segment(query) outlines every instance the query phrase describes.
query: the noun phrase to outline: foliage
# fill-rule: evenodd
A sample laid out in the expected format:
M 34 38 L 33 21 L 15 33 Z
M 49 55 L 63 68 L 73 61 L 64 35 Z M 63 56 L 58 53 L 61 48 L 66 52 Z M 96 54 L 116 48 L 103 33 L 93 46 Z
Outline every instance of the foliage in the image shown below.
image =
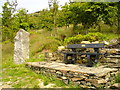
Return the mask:
M 12 13 L 14 13 L 16 9 L 17 3 L 16 1 L 12 3 L 11 4 L 8 0 L 7 2 L 5 2 L 3 7 L 1 8 L 3 8 L 2 19 L 2 33 L 4 37 L 3 38 L 2 37 L 3 41 L 10 39 L 13 40 L 14 32 L 14 31 L 16 27 L 15 28 L 14 23 L 17 23 L 15 22 L 14 21 L 15 18 L 13 18 Z
M 30 46 L 31 54 L 30 52 L 31 57 L 35 55 L 35 54 L 40 52 L 44 50 L 56 51 L 58 47 L 58 46 L 62 45 L 62 41 L 61 41 L 59 36 L 57 37 L 55 37 L 56 31 L 55 32 L 51 31 L 46 31 L 48 30 L 44 31 L 46 30 L 40 31 L 42 30 L 38 31 L 38 33 L 31 33 L 30 38 Z
M 115 78 L 115 82 L 118 83 L 120 83 L 120 74 L 118 73 Z
M 8 40 L 14 41 L 13 40 L 13 39 L 17 31 L 21 28 L 25 29 L 26 30 L 30 29 L 29 28 L 28 19 L 27 11 L 25 9 L 21 9 L 17 12 L 16 13 L 17 9 L 16 11 L 17 1 L 15 1 L 11 3 L 8 1 L 6 2 L 5 2 L 2 8 L 3 8 L 2 19 L 2 29 L 3 39 L 2 37 L 3 41 Z
M 19 25 L 19 28 L 21 28 L 27 31 L 29 28 L 28 19 L 27 10 L 23 8 L 23 9 L 18 10 L 18 13 L 14 16 L 17 17 Z
M 110 33 L 104 33 L 104 35 L 106 38 L 104 39 L 109 41 L 113 39 L 113 36 L 115 38 L 120 37 L 118 34 Z
M 81 35 L 81 34 L 71 37 L 65 39 L 65 43 L 68 44 L 78 44 L 82 41 L 90 41 L 91 42 L 96 41 L 100 41 L 106 38 L 105 37 L 105 36 L 98 32 L 99 33 L 89 33 L 86 35 Z
M 115 23 L 117 20 L 117 8 L 115 4 L 114 6 L 114 3 L 97 2 L 88 2 L 84 3 L 82 2 L 80 3 L 71 3 L 73 4 L 63 6 L 63 10 L 67 12 L 65 13 L 70 13 L 66 16 L 65 14 L 66 19 L 63 19 L 67 21 L 67 20 L 73 24 L 75 26 L 72 28 L 76 28 L 77 25 L 81 23 L 82 23 L 82 26 L 83 24 L 85 31 L 86 29 L 86 34 L 88 33 L 88 29 L 95 24 L 98 25 L 100 25 L 97 23 L 102 21 L 106 24 L 111 25 L 115 24 Z M 67 18 L 70 17 L 70 19 Z
M 27 23 L 20 23 L 20 28 L 25 29 L 23 30 L 28 30 L 29 28 L 29 24 Z
M 9 1 L 5 2 L 3 6 L 2 19 L 2 27 L 3 37 L 3 41 L 8 40 L 8 39 L 13 40 L 14 37 L 16 32 L 21 28 L 22 28 L 29 31 L 30 29 L 34 30 L 45 29 L 50 31 L 55 30 L 56 30 L 60 27 L 62 27 L 66 26 L 66 28 L 72 26 L 75 34 L 77 33 L 75 32 L 81 32 L 85 34 L 86 32 L 86 34 L 90 31 L 88 30 L 93 30 L 92 27 L 99 27 L 95 30 L 101 32 L 106 31 L 104 32 L 108 31 L 111 32 L 111 31 L 115 33 L 119 31 L 117 29 L 116 31 L 118 24 L 118 17 L 117 13 L 118 9 L 117 6 L 118 4 L 114 2 L 78 2 L 74 3 L 66 4 L 60 9 L 59 9 L 60 7 L 57 0 L 49 0 L 49 3 L 48 3 L 50 7 L 49 9 L 44 9 L 35 13 L 27 14 L 27 10 L 23 9 L 17 10 L 16 11 L 17 3 L 16 1 L 11 3 Z M 101 27 L 105 26 L 103 25 L 106 24 L 110 26 L 110 29 L 105 29 Z M 84 31 L 84 32 L 82 31 L 83 29 Z M 102 25 L 100 24 L 103 23 Z

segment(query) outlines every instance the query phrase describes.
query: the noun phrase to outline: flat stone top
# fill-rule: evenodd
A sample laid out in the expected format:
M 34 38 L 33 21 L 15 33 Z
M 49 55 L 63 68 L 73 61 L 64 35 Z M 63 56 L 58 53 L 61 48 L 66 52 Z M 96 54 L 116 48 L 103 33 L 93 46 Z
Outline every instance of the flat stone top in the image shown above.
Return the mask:
M 118 69 L 112 68 L 104 68 L 103 66 L 95 67 L 90 67 L 82 66 L 74 64 L 67 64 L 55 62 L 28 62 L 25 64 L 39 67 L 49 68 L 50 69 L 61 70 L 74 72 L 86 74 L 99 76 L 100 77 L 104 76 L 108 73 L 111 72 L 118 71 Z

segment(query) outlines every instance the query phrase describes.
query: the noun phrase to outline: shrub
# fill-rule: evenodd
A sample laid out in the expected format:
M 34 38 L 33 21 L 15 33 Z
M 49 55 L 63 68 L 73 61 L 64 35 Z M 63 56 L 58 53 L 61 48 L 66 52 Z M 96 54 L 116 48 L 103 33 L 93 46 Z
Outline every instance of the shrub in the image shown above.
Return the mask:
M 102 34 L 98 32 L 96 33 L 90 33 L 84 36 L 85 37 L 84 40 L 91 41 L 91 42 L 96 41 L 100 41 L 105 39 L 105 36 Z
M 80 43 L 83 39 L 84 37 L 81 35 L 75 35 L 77 36 L 66 38 L 65 39 L 65 43 L 69 44 L 73 44 Z
M 64 42 L 67 44 L 77 44 L 81 42 L 82 41 L 90 41 L 91 42 L 96 41 L 100 41 L 105 39 L 105 36 L 103 34 L 96 32 L 98 33 L 90 33 L 86 35 L 82 35 L 80 34 L 73 37 L 65 38 Z
M 29 24 L 27 23 L 21 23 L 20 25 L 20 29 L 21 28 L 27 31 L 29 28 Z
M 118 73 L 115 77 L 115 81 L 116 83 L 120 83 L 120 74 Z

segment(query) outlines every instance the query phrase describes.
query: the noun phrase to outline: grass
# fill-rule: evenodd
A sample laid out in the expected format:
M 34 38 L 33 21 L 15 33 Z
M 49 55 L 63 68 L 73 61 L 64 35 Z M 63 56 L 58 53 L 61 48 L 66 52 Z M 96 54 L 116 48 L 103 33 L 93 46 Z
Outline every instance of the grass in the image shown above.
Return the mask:
M 36 74 L 30 70 L 26 69 L 24 64 L 22 65 L 17 65 L 13 63 L 13 60 L 12 55 L 11 57 L 3 58 L 3 62 L 2 67 L 3 70 L 2 75 L 3 79 L 2 80 L 4 83 L 11 82 L 9 83 L 12 87 L 17 88 L 31 88 L 38 87 L 38 83 L 40 83 L 36 80 L 37 78 L 36 79 L 37 75 L 38 74 Z M 27 87 L 27 85 L 30 85 L 30 87 Z
M 74 88 L 72 87 L 77 88 L 75 87 L 71 84 L 67 85 L 65 84 L 61 81 L 56 78 L 51 76 L 49 77 L 45 75 L 41 74 L 37 74 L 31 70 L 25 67 L 25 64 L 18 65 L 14 64 L 13 59 L 13 44 L 10 42 L 3 44 L 2 53 L 3 53 L 2 62 L 2 69 L 3 71 L 1 75 L 0 75 L 2 78 L 3 83 L 4 81 L 5 86 L 6 84 L 12 86 L 10 87 L 19 88 L 40 88 L 39 83 L 40 83 L 39 79 L 43 80 L 41 81 L 44 82 L 44 85 L 48 85 L 50 83 L 54 83 L 55 85 L 55 87 L 60 87 L 65 88 L 69 87 L 70 88 Z M 39 59 L 32 59 L 28 60 L 29 62 L 42 61 L 44 60 L 44 56 L 43 54 L 39 54 Z
M 118 73 L 115 77 L 115 81 L 116 83 L 120 83 L 120 73 Z
M 110 33 L 103 33 L 103 35 L 107 38 L 104 40 L 108 40 L 109 41 L 118 37 L 120 37 L 118 34 Z
M 14 45 L 10 41 L 6 41 L 2 43 L 2 70 L 3 70 L 2 74 L 0 74 L 3 78 L 2 80 L 5 84 L 6 83 L 15 88 L 39 88 L 39 85 L 37 84 L 41 83 L 39 81 L 40 78 L 44 83 L 44 85 L 48 85 L 49 83 L 53 83 L 57 85 L 54 87 L 60 87 L 67 88 L 65 87 L 74 88 L 78 88 L 78 86 L 73 86 L 73 85 L 71 82 L 69 85 L 65 85 L 62 81 L 59 80 L 54 77 L 49 77 L 41 74 L 37 74 L 30 70 L 26 68 L 25 69 L 25 64 L 19 65 L 14 64 L 13 61 L 13 55 Z M 56 31 L 51 31 L 40 30 L 36 32 L 35 31 L 31 31 L 30 34 L 30 59 L 26 61 L 29 62 L 45 61 L 44 60 L 44 54 L 40 52 L 43 51 L 47 51 L 51 52 L 56 50 L 58 46 L 63 45 L 64 45 L 63 38 L 64 35 L 66 38 L 72 36 L 73 34 L 73 32 L 71 28 L 66 29 L 64 28 L 60 28 Z M 103 34 L 107 37 L 106 40 L 108 40 L 118 37 L 118 35 L 113 33 L 105 33 Z M 116 76 L 116 82 L 119 82 L 119 76 Z
M 56 31 L 52 30 L 54 31 L 39 30 L 37 32 L 33 31 L 29 32 L 31 33 L 30 36 L 30 44 L 31 42 L 30 48 L 31 52 L 30 55 L 31 57 L 36 55 L 36 53 L 38 53 L 42 51 L 43 50 L 49 50 L 54 52 L 55 51 L 56 51 L 58 46 L 64 45 L 63 39 L 65 38 L 63 37 L 67 37 L 72 36 L 73 32 L 71 28 L 67 29 L 63 28 L 60 28 Z

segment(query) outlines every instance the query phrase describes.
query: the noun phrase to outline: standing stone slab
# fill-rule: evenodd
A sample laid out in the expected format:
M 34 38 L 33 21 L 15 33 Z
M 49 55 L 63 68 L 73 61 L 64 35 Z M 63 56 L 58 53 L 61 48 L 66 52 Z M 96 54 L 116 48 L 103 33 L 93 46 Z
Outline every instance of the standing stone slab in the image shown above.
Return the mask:
M 29 59 L 29 33 L 22 29 L 20 29 L 17 33 L 14 40 L 14 63 L 18 64 L 22 64 L 26 59 Z

